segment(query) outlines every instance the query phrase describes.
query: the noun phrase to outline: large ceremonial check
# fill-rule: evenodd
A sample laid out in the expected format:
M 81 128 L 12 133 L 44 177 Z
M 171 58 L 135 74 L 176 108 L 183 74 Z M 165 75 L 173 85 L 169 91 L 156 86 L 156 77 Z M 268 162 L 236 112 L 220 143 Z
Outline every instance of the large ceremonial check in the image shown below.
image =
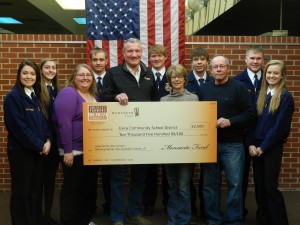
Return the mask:
M 101 103 L 83 103 L 83 133 L 84 165 L 138 164 L 190 163 L 211 162 L 216 162 L 217 142 L 217 130 L 216 126 L 217 116 L 217 102 L 131 102 L 126 106 L 122 106 L 118 103 L 106 102 Z

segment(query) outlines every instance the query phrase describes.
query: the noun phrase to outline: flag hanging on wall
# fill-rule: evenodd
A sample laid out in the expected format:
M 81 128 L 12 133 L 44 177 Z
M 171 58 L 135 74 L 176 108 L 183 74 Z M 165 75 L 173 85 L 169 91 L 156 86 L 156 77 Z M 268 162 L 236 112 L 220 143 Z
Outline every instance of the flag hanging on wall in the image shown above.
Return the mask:
M 87 59 L 89 59 L 89 53 L 92 48 L 96 47 L 100 47 L 106 50 L 109 55 L 109 68 L 123 63 L 123 57 L 122 53 L 123 41 L 129 38 L 136 38 L 140 40 L 143 48 L 142 61 L 148 65 L 148 49 L 154 44 L 162 44 L 166 47 L 168 55 L 166 63 L 167 66 L 180 63 L 184 65 L 185 39 L 185 26 L 184 22 L 185 18 L 185 0 L 86 0 L 87 45 Z

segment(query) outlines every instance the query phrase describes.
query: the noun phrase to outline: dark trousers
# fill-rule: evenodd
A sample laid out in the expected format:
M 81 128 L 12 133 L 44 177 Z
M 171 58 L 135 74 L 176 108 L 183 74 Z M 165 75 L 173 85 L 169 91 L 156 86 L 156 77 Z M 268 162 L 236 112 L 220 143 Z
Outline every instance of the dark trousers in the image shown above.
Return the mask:
M 253 158 L 255 189 L 257 204 L 257 225 L 289 225 L 288 221 L 287 216 L 284 199 L 282 193 L 278 189 L 278 179 L 280 171 L 282 157 L 283 151 L 283 144 L 278 144 L 271 149 L 270 149 L 261 156 Z
M 51 218 L 51 213 L 54 197 L 55 187 L 55 183 L 56 175 L 60 160 L 58 150 L 55 146 L 55 148 L 51 148 L 50 153 L 46 156 L 44 158 L 44 164 L 43 185 L 44 205 L 44 218 L 47 220 Z
M 74 157 L 73 164 L 71 167 L 66 167 L 63 162 L 63 155 L 61 158 L 61 162 L 63 166 L 63 172 L 64 178 L 60 198 L 60 211 L 61 225 L 88 225 L 90 221 L 93 214 L 92 209 L 92 203 L 91 194 L 93 190 L 94 179 L 96 168 L 95 166 L 83 166 L 83 156 L 79 155 Z
M 93 202 L 91 203 L 92 205 L 92 210 L 94 211 L 94 215 L 97 208 L 97 201 L 98 183 L 98 172 L 101 167 L 102 182 L 102 186 L 103 190 L 104 198 L 105 201 L 103 205 L 104 213 L 108 213 L 107 214 L 110 212 L 111 200 L 111 191 L 110 178 L 111 176 L 110 165 L 102 165 L 100 166 L 93 166 L 95 167 L 94 176 L 93 180 L 94 180 L 92 193 L 91 194 L 91 198 Z
M 247 146 L 244 146 L 245 152 L 245 162 L 243 174 L 243 182 L 242 186 L 243 190 L 243 207 L 244 213 L 243 211 L 244 216 L 244 218 L 247 211 L 247 210 L 245 206 L 245 202 L 247 194 L 248 188 L 248 184 L 249 176 L 251 161 L 252 157 L 250 156 L 249 151 Z
M 147 167 L 147 171 L 145 184 L 145 188 L 143 194 L 143 206 L 147 207 L 153 207 L 155 206 L 158 190 L 158 165 L 156 164 L 149 164 Z M 165 182 L 167 181 L 163 178 L 162 181 Z
M 12 179 L 11 186 L 10 211 L 11 215 L 12 225 L 40 225 L 42 221 L 42 185 L 43 167 L 43 163 L 42 156 L 37 152 L 33 150 L 27 149 L 13 148 L 8 148 L 8 157 L 10 166 L 11 178 Z

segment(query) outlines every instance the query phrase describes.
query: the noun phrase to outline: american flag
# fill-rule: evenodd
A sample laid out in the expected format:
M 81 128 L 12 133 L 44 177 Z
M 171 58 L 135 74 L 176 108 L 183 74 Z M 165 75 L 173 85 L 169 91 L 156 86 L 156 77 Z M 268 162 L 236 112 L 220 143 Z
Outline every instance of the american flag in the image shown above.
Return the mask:
M 148 62 L 148 49 L 154 44 L 162 44 L 166 47 L 168 55 L 166 66 L 173 64 L 184 63 L 185 31 L 184 33 L 185 26 L 184 22 L 185 16 L 185 0 L 86 0 L 87 41 L 87 59 L 89 59 L 89 51 L 96 46 L 105 49 L 109 54 L 109 63 L 108 67 L 116 66 L 124 62 L 122 53 L 123 41 L 129 38 L 136 38 L 140 40 L 143 48 L 142 60 L 147 66 Z

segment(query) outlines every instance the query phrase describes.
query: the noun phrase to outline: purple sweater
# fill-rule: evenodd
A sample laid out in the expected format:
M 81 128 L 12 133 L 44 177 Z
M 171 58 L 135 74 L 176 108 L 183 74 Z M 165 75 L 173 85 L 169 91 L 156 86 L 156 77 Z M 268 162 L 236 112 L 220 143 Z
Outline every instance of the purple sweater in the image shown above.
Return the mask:
M 59 92 L 55 100 L 54 104 L 54 108 L 53 121 L 55 124 L 56 129 L 58 138 L 58 147 L 63 149 L 65 153 L 71 153 L 72 150 L 83 151 L 83 126 L 82 103 L 86 101 L 82 97 L 74 88 L 70 87 L 66 87 Z

